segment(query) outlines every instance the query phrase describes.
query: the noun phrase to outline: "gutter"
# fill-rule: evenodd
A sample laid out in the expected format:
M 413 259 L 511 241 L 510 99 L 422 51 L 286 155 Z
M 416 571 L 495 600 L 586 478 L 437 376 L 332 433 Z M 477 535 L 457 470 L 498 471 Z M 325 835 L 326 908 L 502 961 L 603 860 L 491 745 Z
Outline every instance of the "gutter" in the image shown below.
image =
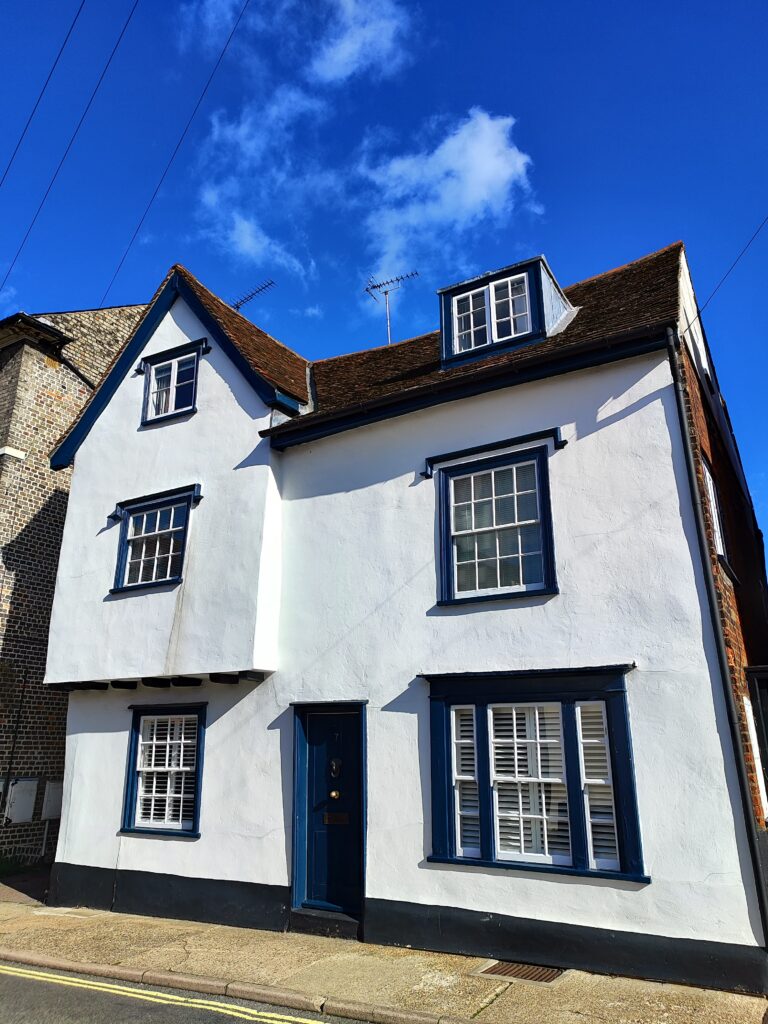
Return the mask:
M 731 676 L 723 634 L 713 570 L 708 547 L 701 497 L 696 480 L 694 454 L 689 431 L 685 402 L 685 396 L 678 353 L 681 342 L 676 328 L 667 327 L 667 342 L 679 423 L 703 569 L 711 620 L 713 628 L 731 738 L 734 750 L 740 792 L 763 932 L 763 949 L 768 945 L 768 888 L 765 867 L 761 856 L 760 841 L 754 815 L 751 793 L 739 726 L 738 711 L 731 683 Z
M 434 384 L 348 407 L 342 411 L 308 415 L 308 424 L 301 415 L 289 422 L 259 431 L 261 437 L 270 438 L 271 447 L 279 451 L 348 430 L 455 400 L 592 367 L 618 360 L 666 349 L 663 324 L 623 334 L 615 338 L 605 339 L 601 344 L 565 354 L 557 350 L 543 358 L 530 360 L 517 365 L 495 365 L 485 372 L 471 375 L 455 375 Z

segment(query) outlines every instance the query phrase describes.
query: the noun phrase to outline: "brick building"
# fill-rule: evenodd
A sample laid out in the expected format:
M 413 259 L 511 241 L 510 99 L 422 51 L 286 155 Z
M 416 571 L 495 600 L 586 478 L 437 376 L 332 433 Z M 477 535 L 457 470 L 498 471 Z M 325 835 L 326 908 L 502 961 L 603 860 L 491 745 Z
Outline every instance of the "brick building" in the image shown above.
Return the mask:
M 55 850 L 64 762 L 66 696 L 42 687 L 51 606 L 71 472 L 53 473 L 49 466 L 49 454 L 60 432 L 72 421 L 142 313 L 143 305 L 32 315 L 19 312 L 0 321 L 0 795 L 0 861 L 17 857 L 29 862 Z

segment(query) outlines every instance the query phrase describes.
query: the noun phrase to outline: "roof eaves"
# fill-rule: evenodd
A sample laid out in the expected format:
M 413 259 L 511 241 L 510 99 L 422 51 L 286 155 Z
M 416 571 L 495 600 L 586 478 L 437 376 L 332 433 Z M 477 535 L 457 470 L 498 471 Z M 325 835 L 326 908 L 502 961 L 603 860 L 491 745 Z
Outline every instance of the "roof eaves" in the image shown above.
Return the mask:
M 319 413 L 302 416 L 259 432 L 261 437 L 270 438 L 272 446 L 278 450 L 368 423 L 460 398 L 478 394 L 483 392 L 590 367 L 615 358 L 628 358 L 654 351 L 667 345 L 666 328 L 672 322 L 664 320 L 564 352 L 559 350 L 515 364 L 501 363 L 474 373 L 448 378 L 440 384 L 419 385 L 388 396 L 323 414 Z

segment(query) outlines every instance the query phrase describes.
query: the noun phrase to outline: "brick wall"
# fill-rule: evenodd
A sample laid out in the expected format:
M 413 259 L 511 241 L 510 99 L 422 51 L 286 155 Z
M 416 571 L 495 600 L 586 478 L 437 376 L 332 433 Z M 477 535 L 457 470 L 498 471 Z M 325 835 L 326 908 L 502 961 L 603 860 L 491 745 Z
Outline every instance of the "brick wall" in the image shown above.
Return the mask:
M 687 350 L 683 345 L 681 363 L 688 421 L 693 448 L 696 476 L 701 499 L 720 617 L 727 656 L 756 820 L 760 828 L 765 828 L 755 758 L 748 731 L 744 702 L 749 693 L 745 668 L 751 664 L 768 664 L 768 636 L 765 594 L 765 563 L 762 539 L 748 495 L 744 491 L 727 450 L 723 433 L 711 409 L 703 384 L 696 373 Z M 707 495 L 702 457 L 710 464 L 717 489 L 725 537 L 727 565 L 719 558 L 715 546 L 713 518 Z
M 22 341 L 0 352 L 0 444 L 25 452 L 24 460 L 0 455 L 0 782 L 4 782 L 13 746 L 12 777 L 31 777 L 39 780 L 32 822 L 0 825 L 0 859 L 18 855 L 32 861 L 44 852 L 50 857 L 54 852 L 58 822 L 53 820 L 47 828 L 41 817 L 46 782 L 63 779 L 67 696 L 43 686 L 49 623 L 71 471 L 53 472 L 49 466 L 50 452 L 92 391 L 89 386 L 50 351 Z M 64 355 L 90 380 L 98 380 L 134 325 L 144 307 L 123 307 L 123 316 L 115 310 L 45 315 L 45 319 L 76 340 L 64 347 Z

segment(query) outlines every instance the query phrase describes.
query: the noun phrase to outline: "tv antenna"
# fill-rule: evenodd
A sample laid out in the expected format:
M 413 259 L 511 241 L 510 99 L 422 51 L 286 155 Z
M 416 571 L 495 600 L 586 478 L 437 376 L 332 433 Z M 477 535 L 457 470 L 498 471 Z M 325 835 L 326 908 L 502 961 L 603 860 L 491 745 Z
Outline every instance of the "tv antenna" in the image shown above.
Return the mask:
M 391 345 L 391 322 L 389 296 L 392 291 L 398 290 L 402 287 L 402 283 L 407 280 L 419 276 L 419 271 L 414 271 L 397 276 L 392 279 L 378 282 L 374 281 L 373 275 L 369 276 L 368 282 L 365 291 L 371 298 L 378 302 L 379 300 L 376 293 L 379 292 L 384 295 L 385 302 L 387 329 L 387 344 Z
M 255 297 L 272 287 L 276 284 L 272 279 L 268 279 L 248 292 L 244 294 L 238 299 L 231 303 L 233 309 L 239 312 L 241 308 Z

